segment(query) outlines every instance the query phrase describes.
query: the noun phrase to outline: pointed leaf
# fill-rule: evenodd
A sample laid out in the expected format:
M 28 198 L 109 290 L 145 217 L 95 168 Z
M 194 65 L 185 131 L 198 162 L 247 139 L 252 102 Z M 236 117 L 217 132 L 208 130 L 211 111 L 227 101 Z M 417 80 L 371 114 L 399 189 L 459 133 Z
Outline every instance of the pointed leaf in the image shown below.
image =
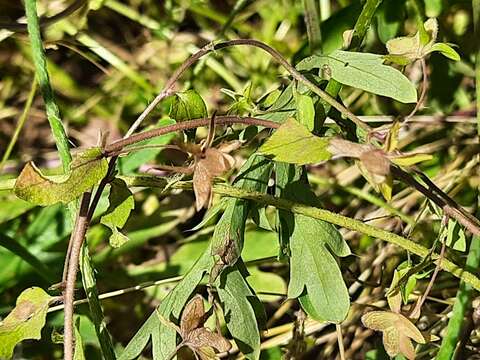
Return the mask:
M 256 310 L 263 309 L 258 299 L 250 288 L 238 266 L 234 265 L 224 271 L 218 279 L 216 284 L 219 297 L 223 305 L 225 319 L 228 329 L 240 350 L 247 359 L 259 360 L 260 352 L 260 334 L 257 323 L 258 317 L 262 318 L 265 314 L 256 314 Z
M 306 291 L 319 319 L 338 323 L 345 319 L 350 306 L 348 291 L 343 280 L 341 272 L 335 259 L 330 252 L 331 251 L 340 256 L 348 255 L 342 245 L 343 239 L 336 229 L 329 224 L 300 215 L 295 215 L 295 223 L 293 232 L 290 240 L 291 258 L 290 282 L 288 286 L 288 298 L 296 298 Z
M 177 121 L 181 121 L 199 118 L 204 118 L 208 117 L 206 105 L 202 97 L 194 90 L 188 90 L 184 92 L 180 92 L 176 93 L 170 108 L 169 116 Z
M 20 342 L 26 339 L 35 339 L 37 340 L 41 338 L 41 330 L 45 324 L 47 310 L 52 297 L 40 288 L 33 287 L 23 291 L 17 299 L 16 306 L 5 319 L 0 322 L 0 359 L 8 358 L 12 357 L 15 346 Z
M 295 94 L 296 108 L 296 117 L 299 123 L 304 125 L 309 131 L 314 131 L 315 113 L 315 109 L 313 101 L 311 97 L 303 94 L 297 93 Z
M 216 225 L 212 241 L 212 255 L 219 257 L 216 264 L 216 269 L 210 273 L 213 281 L 223 268 L 234 264 L 239 257 L 243 248 L 245 224 L 251 205 L 250 201 L 233 199 L 228 199 L 224 214 Z M 253 154 L 242 167 L 234 182 L 234 186 L 240 188 L 250 191 L 265 192 L 272 169 L 272 163 L 263 157 Z
M 330 159 L 332 155 L 327 148 L 329 144 L 330 138 L 324 138 L 315 136 L 303 125 L 292 119 L 288 119 L 285 123 L 278 128 L 274 133 L 259 149 L 259 153 L 271 157 L 277 161 L 301 165 L 318 163 Z
M 456 61 L 460 61 L 460 55 L 449 45 L 445 43 L 435 43 L 430 49 L 427 53 L 436 52 L 434 51 L 439 52 L 449 59 Z
M 375 94 L 389 97 L 404 103 L 413 103 L 417 101 L 417 94 L 415 86 L 398 70 L 390 66 L 383 64 L 384 60 L 381 55 L 366 53 L 349 52 L 337 50 L 328 55 L 313 55 L 301 61 L 297 66 L 297 70 L 310 70 L 314 68 L 323 69 L 329 69 L 329 75 L 335 80 L 343 84 L 364 90 Z
M 126 223 L 135 204 L 132 192 L 128 188 L 126 184 L 123 180 L 116 178 L 111 184 L 109 199 L 110 204 L 105 214 L 101 218 L 100 222 L 111 229 L 112 233 L 109 240 L 111 246 L 116 248 L 119 247 L 128 241 L 128 237 L 123 234 L 119 231 Z
M 65 175 L 48 177 L 42 174 L 38 168 L 31 162 L 26 164 L 16 181 L 14 191 L 17 196 L 22 199 L 41 206 L 48 206 L 59 202 L 68 203 L 74 200 L 83 193 L 99 183 L 106 174 L 108 169 L 108 163 L 102 156 L 101 148 L 92 148 L 84 151 L 76 156 L 71 164 L 69 173 Z

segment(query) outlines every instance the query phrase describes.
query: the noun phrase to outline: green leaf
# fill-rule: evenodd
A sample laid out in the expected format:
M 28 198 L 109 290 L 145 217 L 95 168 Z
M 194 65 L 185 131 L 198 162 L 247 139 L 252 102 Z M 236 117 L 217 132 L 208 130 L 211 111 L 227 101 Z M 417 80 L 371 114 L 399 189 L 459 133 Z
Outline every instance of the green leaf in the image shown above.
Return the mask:
M 303 60 L 297 65 L 297 69 L 301 71 L 310 70 L 318 67 L 323 74 L 327 68 L 329 76 L 340 83 L 357 88 L 379 95 L 389 97 L 404 103 L 413 103 L 417 101 L 417 93 L 414 85 L 401 72 L 394 68 L 383 64 L 384 60 L 382 55 L 337 50 L 328 55 L 313 55 Z
M 420 24 L 418 31 L 414 36 L 407 36 L 395 38 L 390 40 L 386 43 L 387 49 L 390 55 L 406 58 L 411 62 L 422 58 L 432 51 L 431 50 L 436 40 L 438 32 L 438 21 L 432 18 L 427 20 L 424 24 Z
M 80 327 L 80 317 L 76 317 L 75 322 L 74 330 L 75 338 L 74 360 L 86 360 L 83 348 L 83 340 L 79 329 Z
M 334 257 L 331 252 L 339 256 L 346 256 L 350 254 L 350 250 L 341 236 L 334 227 L 324 222 L 300 215 L 296 215 L 294 228 L 290 241 L 291 259 L 290 282 L 288 288 L 288 298 L 296 298 L 307 292 L 315 314 L 308 314 L 318 320 L 329 321 L 338 323 L 344 320 L 348 312 L 350 306 L 348 291 L 342 277 L 342 274 Z
M 307 95 L 299 94 L 301 93 L 295 93 L 296 109 L 296 116 L 299 123 L 304 125 L 309 131 L 314 131 L 315 110 L 313 101 L 311 97 Z
M 109 199 L 110 204 L 105 214 L 101 218 L 100 222 L 111 229 L 112 233 L 109 239 L 110 245 L 115 248 L 119 247 L 129 240 L 127 237 L 119 231 L 126 223 L 135 204 L 132 192 L 129 189 L 123 180 L 116 178 L 111 184 Z
M 17 299 L 15 308 L 10 313 L 4 320 L 0 322 L 0 359 L 8 358 L 12 357 L 15 346 L 20 342 L 26 339 L 35 339 L 37 340 L 41 338 L 41 330 L 45 324 L 47 310 L 52 297 L 46 293 L 43 289 L 37 287 L 33 287 L 23 291 Z
M 211 249 L 207 248 L 194 265 L 185 276 L 168 295 L 162 302 L 160 306 L 155 310 L 131 340 L 118 358 L 120 360 L 129 360 L 137 358 L 152 337 L 153 359 L 166 359 L 176 349 L 176 331 L 162 323 L 157 313 L 157 311 L 167 320 L 179 319 L 181 311 L 187 302 L 190 296 L 202 279 L 204 275 L 213 265 L 213 260 L 210 254 Z
M 436 43 L 429 49 L 428 53 L 436 52 L 434 51 L 439 52 L 448 58 L 455 61 L 459 61 L 461 60 L 460 56 L 449 44 L 443 43 Z
M 217 287 L 218 295 L 223 305 L 223 309 L 226 323 L 229 331 L 233 337 L 240 350 L 247 359 L 259 359 L 260 353 L 260 334 L 257 323 L 257 319 L 265 318 L 262 305 L 248 284 L 237 263 L 237 264 L 224 271 L 217 281 Z
M 224 267 L 232 265 L 236 262 L 240 255 L 243 248 L 245 225 L 251 205 L 249 201 L 231 198 L 227 200 L 226 209 L 216 226 L 213 234 L 211 252 L 217 258 L 216 261 L 215 269 L 212 269 L 211 275 L 212 279 L 216 278 L 218 274 Z M 273 165 L 269 160 L 255 154 L 253 154 L 242 167 L 234 182 L 234 186 L 249 191 L 265 192 L 272 169 Z
M 102 307 L 98 295 L 98 290 L 96 286 L 96 280 L 94 274 L 95 270 L 92 265 L 89 253 L 88 252 L 88 248 L 85 243 L 81 251 L 79 267 L 82 275 L 82 283 L 86 293 L 90 312 L 90 316 L 94 324 L 96 335 L 99 341 L 103 357 L 106 360 L 116 360 L 113 342 L 106 326 L 106 323 Z
M 349 299 L 348 292 L 337 263 L 332 253 L 338 256 L 346 256 L 350 254 L 350 249 L 334 226 L 323 221 L 317 220 L 300 215 L 295 215 L 287 211 L 282 210 L 278 211 L 279 225 L 279 237 L 281 249 L 281 257 L 290 256 L 290 282 L 288 288 L 288 297 L 298 297 L 304 309 L 311 317 L 320 321 L 328 321 L 339 322 L 343 320 L 349 310 Z M 296 166 L 280 163 L 276 163 L 275 167 L 276 179 L 276 195 L 285 199 L 298 201 L 315 207 L 320 205 L 315 195 L 309 187 L 305 170 Z
M 176 93 L 174 97 L 170 107 L 169 116 L 179 122 L 181 121 L 199 118 L 204 118 L 208 117 L 207 107 L 203 99 L 195 90 L 191 89 L 184 92 L 180 92 Z
M 390 156 L 390 160 L 394 163 L 400 166 L 409 166 L 425 161 L 430 160 L 434 157 L 430 154 L 426 154 L 419 153 L 415 154 L 402 154 L 397 156 L 395 155 L 391 157 Z
M 451 248 L 458 251 L 465 252 L 466 250 L 466 238 L 465 233 L 461 226 L 460 226 L 456 220 L 450 218 L 448 221 L 447 229 L 445 229 L 446 233 L 444 231 L 444 237 L 446 234 L 446 245 Z
M 282 296 L 273 294 L 285 294 L 287 289 L 285 281 L 282 277 L 274 273 L 270 272 L 261 271 L 256 267 L 249 267 L 248 270 L 250 274 L 248 278 L 248 282 L 253 289 L 254 289 L 256 293 L 263 292 L 264 294 L 259 294 L 258 296 L 261 301 L 265 302 L 269 302 L 278 301 L 282 300 Z M 273 293 L 271 294 L 266 294 L 267 293 Z
M 276 161 L 285 162 L 301 165 L 318 163 L 329 159 L 333 156 L 327 149 L 330 138 L 324 138 L 318 137 L 309 132 L 307 128 L 293 119 L 288 119 L 285 123 L 278 128 L 274 133 L 259 149 L 259 153 L 266 156 L 271 157 Z
M 74 200 L 83 193 L 99 183 L 107 174 L 108 166 L 107 160 L 102 157 L 102 153 L 100 148 L 92 148 L 84 151 L 76 156 L 70 166 L 70 171 L 64 175 L 47 177 L 43 175 L 37 167 L 31 162 L 27 163 L 20 174 L 15 183 L 14 192 L 19 198 L 41 206 L 46 206 L 61 202 L 66 204 Z

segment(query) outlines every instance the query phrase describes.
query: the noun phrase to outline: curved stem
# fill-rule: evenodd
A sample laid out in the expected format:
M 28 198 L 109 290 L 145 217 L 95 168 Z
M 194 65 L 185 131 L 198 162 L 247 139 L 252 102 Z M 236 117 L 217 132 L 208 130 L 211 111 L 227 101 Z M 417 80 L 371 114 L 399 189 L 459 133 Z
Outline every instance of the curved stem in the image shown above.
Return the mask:
M 141 123 L 156 106 L 162 100 L 172 94 L 174 84 L 187 69 L 200 58 L 211 52 L 229 47 L 238 46 L 251 46 L 259 48 L 266 52 L 278 63 L 287 70 L 293 78 L 307 86 L 313 92 L 344 115 L 351 120 L 358 126 L 366 131 L 370 131 L 370 127 L 335 99 L 310 81 L 298 71 L 275 49 L 260 41 L 252 39 L 236 39 L 215 44 L 211 43 L 203 47 L 184 62 L 173 74 L 166 83 L 164 88 L 142 113 L 129 130 L 126 136 L 131 135 L 138 127 Z
M 423 57 L 420 61 L 421 62 L 422 74 L 422 88 L 420 96 L 418 101 L 414 108 L 410 113 L 405 119 L 405 123 L 406 122 L 413 117 L 416 113 L 422 106 L 424 102 L 428 85 L 428 77 L 426 65 L 426 61 Z
M 109 156 L 122 150 L 126 146 L 169 133 L 196 128 L 209 125 L 211 118 L 204 118 L 202 119 L 198 119 L 180 122 L 176 124 L 171 125 L 146 131 L 124 138 L 106 146 L 104 150 L 104 155 Z M 215 124 L 221 125 L 232 124 L 240 124 L 262 126 L 268 128 L 278 128 L 281 124 L 271 121 L 250 117 L 228 116 L 215 116 Z

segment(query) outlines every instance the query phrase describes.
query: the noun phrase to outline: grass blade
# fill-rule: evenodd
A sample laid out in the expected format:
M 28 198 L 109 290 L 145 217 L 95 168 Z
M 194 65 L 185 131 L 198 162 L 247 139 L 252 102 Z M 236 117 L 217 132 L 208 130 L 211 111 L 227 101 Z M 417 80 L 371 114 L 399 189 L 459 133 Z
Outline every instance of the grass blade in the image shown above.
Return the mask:
M 36 0 L 25 0 L 25 7 L 28 24 L 28 29 L 29 37 L 31 42 L 32 56 L 38 81 L 45 104 L 47 116 L 63 167 L 64 171 L 67 171 L 72 158 L 69 149 L 68 139 L 64 128 L 60 118 L 60 113 L 54 98 L 54 94 L 50 82 L 46 61 L 46 56 L 41 37 L 36 6 Z

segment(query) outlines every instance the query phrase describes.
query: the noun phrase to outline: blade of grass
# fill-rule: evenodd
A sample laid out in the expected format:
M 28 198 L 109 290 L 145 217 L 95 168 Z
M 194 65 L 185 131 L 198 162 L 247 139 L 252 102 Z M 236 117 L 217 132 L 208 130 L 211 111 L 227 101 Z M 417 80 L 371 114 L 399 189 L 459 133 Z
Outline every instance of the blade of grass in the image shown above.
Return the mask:
M 308 40 L 311 54 L 321 51 L 322 40 L 320 27 L 321 21 L 320 9 L 319 4 L 317 0 L 303 0 L 304 14 L 305 22 L 307 30 Z
M 55 276 L 45 264 L 41 261 L 26 248 L 21 244 L 14 239 L 6 235 L 0 233 L 0 246 L 3 247 L 19 257 L 26 262 L 49 284 L 55 283 Z
M 464 322 L 465 314 L 469 312 L 472 306 L 472 298 L 475 293 L 475 289 L 464 281 L 461 281 L 459 287 L 453 308 L 451 317 L 448 323 L 446 335 L 443 339 L 438 353 L 436 359 L 439 360 L 449 360 L 454 358 L 455 353 L 459 339 L 461 338 L 464 327 Z M 472 240 L 466 262 L 466 269 L 472 271 L 476 270 L 480 265 L 480 237 L 474 236 Z
M 103 310 L 100 303 L 94 272 L 88 252 L 88 248 L 84 242 L 80 258 L 80 269 L 82 276 L 82 284 L 86 292 L 91 316 L 100 345 L 104 360 L 114 360 L 116 357 L 112 340 L 105 323 Z
M 28 31 L 31 44 L 32 56 L 38 81 L 45 104 L 47 116 L 63 167 L 64 171 L 68 170 L 71 158 L 67 136 L 63 125 L 60 118 L 60 113 L 57 105 L 55 101 L 53 90 L 51 86 L 46 63 L 46 56 L 41 37 L 39 26 L 39 21 L 36 6 L 36 0 L 25 0 L 25 7 L 28 24 Z
M 37 81 L 35 78 L 32 83 L 30 91 L 23 111 L 19 119 L 13 135 L 3 155 L 2 159 L 0 163 L 0 171 L 1 171 L 6 162 L 9 158 L 15 144 L 22 129 L 26 119 L 31 107 L 36 92 L 37 86 Z

